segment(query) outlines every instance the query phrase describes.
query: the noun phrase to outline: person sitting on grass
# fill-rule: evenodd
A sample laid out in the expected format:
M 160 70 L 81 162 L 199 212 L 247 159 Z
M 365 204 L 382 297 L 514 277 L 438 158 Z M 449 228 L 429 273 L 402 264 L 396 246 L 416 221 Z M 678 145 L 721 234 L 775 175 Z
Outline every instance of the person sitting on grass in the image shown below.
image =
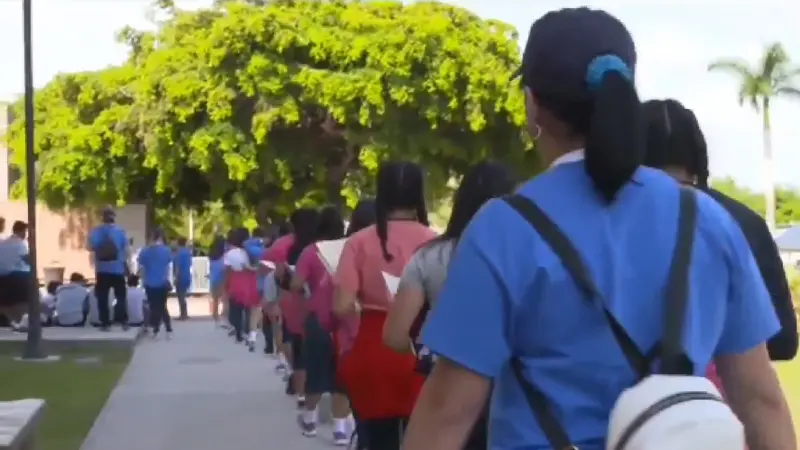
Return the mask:
M 144 289 L 139 286 L 140 278 L 136 275 L 129 275 L 127 279 L 127 308 L 128 322 L 131 327 L 140 327 L 145 325 L 145 317 L 149 317 L 145 313 L 146 303 L 146 295 Z
M 81 273 L 72 273 L 68 283 L 58 288 L 55 293 L 55 310 L 54 325 L 61 327 L 84 327 L 87 319 L 91 294 L 86 286 L 86 279 Z

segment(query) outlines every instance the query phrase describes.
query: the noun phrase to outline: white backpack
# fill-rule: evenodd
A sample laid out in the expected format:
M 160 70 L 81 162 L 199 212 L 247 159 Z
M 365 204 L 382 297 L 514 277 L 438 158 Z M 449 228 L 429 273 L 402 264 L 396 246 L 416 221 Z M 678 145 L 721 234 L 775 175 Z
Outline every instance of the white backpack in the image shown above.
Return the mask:
M 664 320 L 664 335 L 658 345 L 647 354 L 642 353 L 605 305 L 601 294 L 595 285 L 577 250 L 554 222 L 532 200 L 517 194 L 503 199 L 527 220 L 560 259 L 574 280 L 592 302 L 599 302 L 613 334 L 621 350 L 637 375 L 638 382 L 620 395 L 611 412 L 605 450 L 706 450 L 713 449 L 740 450 L 745 448 L 744 428 L 712 383 L 704 377 L 693 375 L 693 364 L 687 357 L 682 341 L 686 305 L 689 291 L 689 270 L 696 224 L 697 204 L 694 189 L 682 187 L 680 193 L 680 207 L 676 245 L 672 260 L 667 287 Z M 572 450 L 577 449 L 550 409 L 548 397 L 524 377 L 523 365 L 519 358 L 512 357 L 511 366 L 539 425 L 554 450 Z M 654 374 L 651 369 L 657 361 L 659 370 Z

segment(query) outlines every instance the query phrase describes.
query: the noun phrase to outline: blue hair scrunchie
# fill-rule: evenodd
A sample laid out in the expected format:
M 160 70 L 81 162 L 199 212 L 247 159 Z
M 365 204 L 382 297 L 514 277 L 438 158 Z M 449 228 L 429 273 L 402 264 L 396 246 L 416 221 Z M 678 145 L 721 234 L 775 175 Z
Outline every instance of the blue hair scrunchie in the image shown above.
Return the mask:
M 585 80 L 590 90 L 594 90 L 598 88 L 602 82 L 605 75 L 610 72 L 616 72 L 628 80 L 632 80 L 632 72 L 622 59 L 615 55 L 611 54 L 596 56 L 588 65 Z

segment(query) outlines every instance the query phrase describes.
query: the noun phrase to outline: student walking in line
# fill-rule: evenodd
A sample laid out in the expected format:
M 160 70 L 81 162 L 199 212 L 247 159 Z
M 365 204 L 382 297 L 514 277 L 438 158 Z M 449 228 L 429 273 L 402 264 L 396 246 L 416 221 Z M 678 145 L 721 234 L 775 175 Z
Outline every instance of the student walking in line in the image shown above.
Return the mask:
M 102 224 L 96 227 L 90 232 L 88 246 L 93 255 L 95 268 L 95 296 L 97 300 L 99 319 L 101 330 L 107 331 L 111 324 L 110 303 L 109 299 L 110 291 L 113 290 L 115 299 L 114 320 L 123 324 L 123 329 L 127 329 L 126 276 L 129 270 L 127 263 L 129 252 L 129 242 L 125 229 L 115 223 L 116 213 L 112 208 L 108 207 L 102 211 Z
M 471 169 L 464 177 L 454 196 L 453 209 L 445 231 L 442 235 L 423 245 L 414 255 L 404 268 L 399 287 L 389 311 L 383 331 L 383 341 L 389 347 L 405 355 L 415 350 L 410 346 L 416 342 L 419 330 L 429 311 L 433 307 L 447 275 L 447 271 L 451 257 L 460 237 L 471 219 L 488 200 L 511 193 L 515 187 L 516 183 L 509 170 L 499 163 L 482 162 Z M 464 449 L 471 450 L 485 450 L 487 445 L 486 424 L 485 417 L 476 424 Z M 417 347 L 416 352 L 418 356 L 418 370 L 427 375 L 433 363 L 432 357 L 425 356 L 424 348 Z
M 640 363 L 668 331 L 683 351 L 684 379 L 700 382 L 713 359 L 728 390 L 730 406 L 744 425 L 750 450 L 790 450 L 796 448 L 791 420 L 766 348 L 766 341 L 780 329 L 768 294 L 740 227 L 718 203 L 703 193 L 683 188 L 664 172 L 642 166 L 645 154 L 644 125 L 635 83 L 636 53 L 632 37 L 620 21 L 602 10 L 569 8 L 546 13 L 532 25 L 523 55 L 521 73 L 529 130 L 549 170 L 524 184 L 512 198 L 488 201 L 463 233 L 449 266 L 447 279 L 423 329 L 421 342 L 439 357 L 415 406 L 404 441 L 404 450 L 456 450 L 461 448 L 492 390 L 488 446 L 491 450 L 570 448 L 604 450 L 608 438 L 621 439 L 609 432 L 611 411 L 625 390 L 645 393 L 639 379 L 659 385 L 679 377 L 646 378 L 651 369 Z M 667 281 L 674 282 L 673 255 L 689 260 L 677 269 L 686 276 L 680 296 L 687 319 L 680 329 L 670 330 L 664 325 Z M 721 431 L 700 427 L 664 431 L 660 448 L 668 448 L 673 437 L 686 438 Z M 708 408 L 721 404 L 707 399 Z
M 178 246 L 174 253 L 173 266 L 173 276 L 175 292 L 179 306 L 179 315 L 178 320 L 186 320 L 189 318 L 188 313 L 187 296 L 191 287 L 193 255 L 192 250 L 187 245 L 187 239 L 184 237 L 180 237 L 176 240 Z
M 259 261 L 250 256 L 244 246 L 249 234 L 247 229 L 240 227 L 231 231 L 229 238 L 230 249 L 224 254 L 223 261 L 225 268 L 224 283 L 229 301 L 229 311 L 237 342 L 244 342 L 251 352 L 255 351 L 255 346 L 260 317 L 260 297 L 258 293 L 258 283 Z
M 751 249 L 770 296 L 781 325 L 781 330 L 767 341 L 767 347 L 772 361 L 790 361 L 796 356 L 798 348 L 797 321 L 783 263 L 778 249 L 764 219 L 756 212 L 737 200 L 709 186 L 708 153 L 705 138 L 694 113 L 675 99 L 646 101 L 643 105 L 647 134 L 647 154 L 644 164 L 663 170 L 682 184 L 691 185 L 705 192 L 725 208 L 739 225 Z
M 385 346 L 382 341 L 382 331 L 391 299 L 382 272 L 398 276 L 412 255 L 421 245 L 434 237 L 435 233 L 429 228 L 424 198 L 423 171 L 418 165 L 408 162 L 384 162 L 379 169 L 377 179 L 376 224 L 354 234 L 348 238 L 340 258 L 335 276 L 334 313 L 344 321 L 357 317 L 359 321 L 355 340 L 341 343 L 348 348 L 339 358 L 340 373 L 347 393 L 360 422 L 359 441 L 371 449 L 395 450 L 400 448 L 401 435 L 424 380 L 423 376 L 415 371 L 416 358 L 410 354 L 399 354 Z
M 298 259 L 291 285 L 291 291 L 302 296 L 307 291 L 310 296 L 305 302 L 306 315 L 303 326 L 303 353 L 305 357 L 306 380 L 305 387 L 306 401 L 305 408 L 297 418 L 304 436 L 316 436 L 318 413 L 318 406 L 323 394 L 327 393 L 331 394 L 331 407 L 333 419 L 333 441 L 336 446 L 345 446 L 349 444 L 352 433 L 349 402 L 336 378 L 336 352 L 332 336 L 334 320 L 332 311 L 333 295 L 333 285 L 332 278 L 320 257 L 317 247 L 312 243 L 303 249 Z M 344 222 L 337 208 L 330 206 L 321 210 L 319 224 L 315 241 L 337 240 L 344 237 Z
M 287 355 L 291 365 L 291 380 L 292 388 L 297 398 L 298 407 L 302 409 L 305 405 L 306 372 L 305 367 L 307 361 L 304 353 L 305 347 L 303 343 L 304 330 L 303 326 L 306 313 L 306 308 L 304 294 L 291 291 L 290 284 L 298 260 L 303 249 L 314 242 L 319 227 L 319 210 L 308 208 L 302 208 L 295 211 L 290 218 L 292 224 L 294 240 L 285 255 L 285 259 L 276 251 L 268 256 L 277 265 L 275 275 L 280 291 L 279 305 L 283 326 L 283 338 L 288 347 Z M 283 259 L 283 263 L 277 262 Z
M 155 340 L 158 336 L 163 322 L 169 340 L 172 336 L 173 330 L 170 315 L 167 308 L 167 300 L 171 287 L 169 279 L 171 265 L 173 261 L 173 254 L 170 248 L 165 242 L 163 234 L 160 230 L 156 230 L 147 246 L 141 250 L 138 256 L 138 266 L 149 306 L 150 322 L 150 331 Z
M 225 301 L 225 291 L 222 283 L 224 276 L 224 266 L 223 257 L 225 252 L 226 240 L 224 236 L 220 235 L 216 235 L 212 243 L 209 254 L 209 282 L 211 294 L 210 306 L 211 314 L 215 326 L 220 326 L 220 307 Z M 222 317 L 227 317 L 225 309 L 223 305 L 223 313 Z
M 279 303 L 281 293 L 278 285 L 278 301 L 273 302 L 268 304 L 267 313 L 271 322 L 275 325 L 273 329 L 273 334 L 275 338 L 275 346 L 278 352 L 279 362 L 276 371 L 286 376 L 287 380 L 287 394 L 294 395 L 294 388 L 291 382 L 291 344 L 286 338 L 284 331 L 284 321 Z M 279 286 L 280 278 L 285 273 L 284 264 L 288 256 L 289 249 L 291 248 L 295 240 L 295 236 L 290 226 L 284 224 L 283 230 L 278 231 L 280 235 L 272 244 L 265 253 L 263 260 L 273 263 L 277 269 L 270 274 L 275 281 Z M 291 217 L 296 214 L 294 211 L 290 217 L 289 225 L 291 223 Z

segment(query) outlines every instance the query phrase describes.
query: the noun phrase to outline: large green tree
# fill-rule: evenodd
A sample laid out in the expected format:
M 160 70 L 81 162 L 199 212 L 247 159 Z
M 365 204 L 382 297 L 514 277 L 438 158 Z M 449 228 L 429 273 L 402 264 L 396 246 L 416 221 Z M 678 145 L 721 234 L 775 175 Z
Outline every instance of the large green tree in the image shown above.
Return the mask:
M 780 97 L 794 97 L 800 99 L 800 68 L 794 66 L 787 52 L 780 43 L 773 43 L 767 48 L 758 66 L 751 67 L 746 61 L 726 59 L 712 63 L 708 69 L 712 71 L 724 71 L 734 74 L 739 80 L 740 85 L 738 95 L 740 104 L 747 103 L 761 115 L 763 138 L 763 155 L 766 168 L 766 180 L 764 192 L 766 207 L 766 219 L 770 229 L 774 230 L 776 223 L 776 197 L 774 175 L 774 166 L 771 136 L 771 124 L 770 109 L 772 101 Z
M 462 172 L 470 163 L 488 157 L 499 157 L 516 163 L 532 161 L 533 152 L 525 152 L 520 132 L 523 119 L 521 94 L 509 84 L 510 73 L 519 60 L 514 30 L 506 24 L 481 19 L 466 10 L 436 3 L 421 3 L 405 6 L 399 3 L 355 2 L 275 1 L 264 6 L 225 1 L 215 9 L 196 11 L 172 10 L 172 16 L 151 39 L 136 38 L 150 45 L 141 51 L 138 97 L 146 114 L 143 118 L 148 158 L 160 169 L 159 184 L 169 184 L 182 167 L 193 167 L 212 177 L 220 189 L 232 184 L 255 200 L 282 203 L 346 199 L 353 202 L 362 189 L 369 189 L 370 178 L 382 158 L 399 157 L 420 161 L 429 169 L 433 187 L 443 187 L 452 175 Z
M 352 203 L 373 189 L 372 183 L 378 163 L 385 158 L 403 158 L 421 162 L 429 172 L 429 192 L 433 199 L 448 191 L 447 182 L 463 173 L 470 164 L 485 158 L 504 159 L 526 175 L 538 169 L 533 151 L 522 138 L 523 108 L 521 91 L 508 81 L 519 60 L 515 29 L 501 22 L 482 19 L 463 9 L 438 3 L 277 1 L 267 2 L 219 2 L 209 9 L 183 11 L 162 0 L 162 19 L 152 33 L 126 28 L 119 35 L 131 50 L 125 65 L 97 72 L 59 76 L 37 94 L 37 151 L 40 164 L 39 195 L 54 206 L 151 199 L 164 206 L 206 208 L 214 200 L 231 209 L 251 207 L 259 218 L 284 215 L 299 204 Z M 16 121 L 9 135 L 16 163 L 23 159 L 23 121 Z

